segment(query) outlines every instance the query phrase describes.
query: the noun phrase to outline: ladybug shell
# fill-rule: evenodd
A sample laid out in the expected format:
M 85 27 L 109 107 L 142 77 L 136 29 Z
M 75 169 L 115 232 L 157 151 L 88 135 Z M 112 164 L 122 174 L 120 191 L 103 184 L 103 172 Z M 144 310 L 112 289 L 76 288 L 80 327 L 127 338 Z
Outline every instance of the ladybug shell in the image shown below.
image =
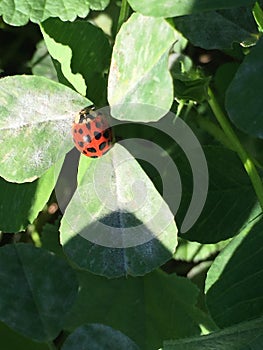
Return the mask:
M 106 153 L 112 147 L 113 143 L 112 131 L 105 116 L 99 112 L 95 112 L 93 108 L 88 107 L 81 110 L 75 119 L 72 128 L 73 140 L 77 149 L 82 153 L 87 156 L 92 158 L 96 158 L 100 157 Z

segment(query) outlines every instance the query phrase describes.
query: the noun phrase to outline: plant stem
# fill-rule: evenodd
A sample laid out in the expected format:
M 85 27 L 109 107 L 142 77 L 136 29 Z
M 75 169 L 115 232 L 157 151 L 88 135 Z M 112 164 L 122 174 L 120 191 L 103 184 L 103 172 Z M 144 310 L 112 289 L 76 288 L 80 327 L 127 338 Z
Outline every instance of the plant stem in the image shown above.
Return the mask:
M 118 22 L 117 28 L 117 32 L 118 32 L 123 23 L 128 19 L 129 15 L 129 9 L 130 11 L 129 5 L 127 1 L 128 0 L 122 0 L 120 12 Z
M 180 116 L 185 104 L 185 101 L 181 100 L 180 100 L 178 104 L 176 115 L 175 119 Z
M 232 145 L 232 147 L 238 155 L 241 160 L 253 186 L 254 190 L 256 194 L 262 210 L 263 212 L 263 186 L 262 181 L 253 162 L 253 161 L 247 152 L 243 147 L 235 133 L 231 125 L 220 106 L 217 101 L 215 95 L 209 87 L 208 92 L 209 98 L 208 102 L 218 122 L 224 131 Z
M 224 146 L 229 149 L 233 151 L 236 151 L 233 148 L 232 142 L 230 141 L 224 132 L 219 125 L 215 124 L 214 122 L 207 118 L 200 116 L 199 116 L 197 120 L 197 122 L 198 126 L 199 126 L 213 137 Z
M 194 102 L 190 100 L 188 104 L 187 103 L 186 112 L 184 114 L 184 121 L 185 121 L 187 120 L 192 108 L 193 108 L 194 104 Z

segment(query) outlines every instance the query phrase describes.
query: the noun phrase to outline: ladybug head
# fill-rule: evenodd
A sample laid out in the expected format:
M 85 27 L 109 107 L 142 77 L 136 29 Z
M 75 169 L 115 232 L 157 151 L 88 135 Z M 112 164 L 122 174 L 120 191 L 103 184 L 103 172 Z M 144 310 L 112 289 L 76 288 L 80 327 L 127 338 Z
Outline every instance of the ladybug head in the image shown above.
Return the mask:
M 75 119 L 75 123 L 81 123 L 86 122 L 86 121 L 95 119 L 96 116 L 95 107 L 96 106 L 92 105 L 87 107 L 86 107 L 81 110 L 76 116 Z

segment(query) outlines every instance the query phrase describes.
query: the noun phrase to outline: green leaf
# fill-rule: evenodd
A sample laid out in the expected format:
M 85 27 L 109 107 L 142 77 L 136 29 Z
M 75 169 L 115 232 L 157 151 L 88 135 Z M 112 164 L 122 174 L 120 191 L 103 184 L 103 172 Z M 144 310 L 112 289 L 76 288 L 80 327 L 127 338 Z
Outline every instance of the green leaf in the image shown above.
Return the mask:
M 253 8 L 253 15 L 258 26 L 258 30 L 261 32 L 263 32 L 263 11 L 260 6 L 258 2 L 256 2 Z
M 54 224 L 47 223 L 45 224 L 41 233 L 41 247 L 45 249 L 55 253 L 57 255 L 62 257 L 66 257 L 65 256 L 63 252 L 62 247 L 59 242 L 59 231 L 60 219 L 56 220 Z
M 41 211 L 48 200 L 54 188 L 58 174 L 59 165 L 56 165 L 57 169 L 55 175 L 54 167 L 50 168 L 41 178 L 31 183 L 17 184 L 8 182 L 1 178 L 0 179 L 1 205 L 0 203 L 0 230 L 7 232 L 14 233 L 23 230 L 27 227 L 28 223 L 32 223 L 36 218 L 39 212 Z M 15 215 L 13 214 L 15 209 Z
M 111 0 L 91 0 L 89 1 L 90 5 L 90 8 L 93 10 L 97 11 L 101 11 L 103 10 L 109 5 L 110 1 Z
M 240 66 L 226 93 L 226 109 L 232 122 L 240 129 L 251 136 L 263 138 L 263 108 L 261 91 L 262 87 L 263 62 L 262 58 L 263 52 L 263 38 L 261 38 L 256 45 L 245 58 L 243 62 Z
M 198 292 L 197 287 L 186 278 L 176 276 L 175 274 L 167 275 L 161 271 L 156 271 L 143 277 L 131 278 L 133 277 L 114 279 L 110 280 L 81 271 L 79 272 L 80 284 L 80 289 L 78 298 L 71 312 L 68 316 L 66 324 L 66 328 L 71 330 L 85 323 L 94 322 L 100 322 L 119 330 L 135 341 L 139 345 L 141 349 L 148 350 L 157 349 L 161 347 L 163 339 L 167 339 L 198 335 L 200 331 L 194 315 Z
M 33 74 L 39 76 L 43 76 L 54 81 L 58 81 L 56 70 L 53 63 L 51 58 L 47 50 L 44 40 L 42 40 L 37 44 L 35 53 L 34 54 L 30 63 L 31 68 Z
M 211 10 L 221 9 L 228 8 L 244 6 L 252 6 L 255 2 L 252 0 L 198 0 L 200 1 L 192 0 L 162 0 L 164 1 L 154 0 L 143 1 L 139 0 L 129 0 L 129 3 L 133 10 L 139 12 L 144 15 L 148 16 L 163 17 L 171 17 L 185 15 Z
M 111 106 L 112 115 L 118 119 L 136 121 L 156 121 L 168 112 L 173 102 L 173 94 L 172 79 L 168 69 L 168 55 L 173 43 L 182 36 L 178 33 L 164 20 L 150 17 L 145 17 L 135 12 L 121 28 L 117 35 L 114 47 L 113 52 L 109 76 L 108 91 L 108 99 Z M 151 113 L 144 113 L 142 104 L 151 106 Z M 155 111 L 154 106 L 157 107 Z
M 229 245 L 223 250 L 215 260 L 208 272 L 206 284 L 207 305 L 211 315 L 219 327 L 226 327 L 244 321 L 261 316 L 263 307 L 263 286 L 262 282 L 263 274 L 263 268 L 262 253 L 263 249 L 262 238 L 263 221 L 261 220 L 250 229 L 243 230 L 240 235 L 233 239 Z
M 220 241 L 225 240 L 238 234 L 242 228 L 248 224 L 251 220 L 261 213 L 261 209 L 258 203 L 257 198 L 252 187 L 249 179 L 239 159 L 235 153 L 222 147 L 212 146 L 207 146 L 203 148 L 207 161 L 209 173 L 209 190 L 204 208 L 199 218 L 192 228 L 187 232 L 181 235 L 182 238 L 193 241 L 197 241 L 201 243 L 216 243 Z M 192 174 L 186 161 L 181 157 L 180 152 L 176 158 L 176 163 L 181 172 L 184 183 L 182 195 L 182 202 L 176 217 L 179 228 L 186 211 L 189 204 L 189 198 L 191 197 L 192 179 Z
M 191 67 L 191 59 L 189 62 L 185 56 L 180 56 L 172 66 L 171 68 L 171 72 L 174 79 L 174 95 L 179 99 L 190 101 L 188 100 L 196 101 L 200 103 L 207 99 L 208 94 L 207 92 L 208 86 L 210 82 L 210 77 L 205 76 L 200 69 L 196 69 Z
M 87 90 L 87 94 L 88 98 L 98 105 L 106 102 L 106 80 L 104 76 L 104 71 L 108 68 L 110 61 L 111 49 L 107 38 L 101 29 L 86 21 L 76 21 L 73 23 L 67 22 L 63 22 L 58 19 L 50 19 L 42 23 L 41 27 L 45 42 L 51 56 L 60 63 L 61 71 L 65 77 L 70 83 L 80 94 L 85 95 Z
M 25 338 L 17 333 L 11 330 L 11 329 L 1 322 L 0 323 L 0 328 L 1 346 L 3 349 L 14 350 L 21 349 L 32 350 L 36 350 L 36 346 L 38 350 L 47 350 L 49 349 L 47 344 L 41 343 L 37 343 L 27 338 Z
M 0 175 L 8 181 L 21 183 L 22 182 L 30 182 L 39 177 L 56 162 L 62 158 L 73 146 L 71 134 L 71 127 L 74 116 L 80 109 L 87 105 L 91 104 L 91 102 L 65 86 L 42 77 L 30 76 L 12 76 L 0 80 L 0 130 L 1 134 L 0 145 Z
M 177 260 L 182 260 L 190 262 L 199 262 L 199 261 L 208 259 L 209 257 L 219 251 L 227 245 L 227 241 L 217 242 L 219 243 L 213 244 L 201 244 L 197 242 L 193 242 L 184 240 L 180 238 L 178 246 L 175 254 L 174 255 L 174 259 Z
M 100 324 L 88 324 L 90 325 L 85 325 L 78 328 L 68 337 L 63 345 L 62 350 L 88 349 L 105 350 L 105 349 L 124 350 L 139 350 L 138 346 L 130 339 L 122 333 L 107 326 Z
M 109 4 L 109 0 L 68 0 L 48 2 L 41 0 L 19 0 L 18 2 L 8 1 L 1 1 L 0 6 L 0 15 L 2 15 L 5 22 L 11 25 L 21 26 L 26 24 L 29 20 L 36 23 L 41 22 L 50 17 L 59 17 L 63 21 L 74 21 L 78 17 L 85 18 L 88 14 L 90 8 L 94 10 L 102 10 Z
M 8 182 L 2 178 L 0 178 L 0 190 L 1 194 L 0 213 L 0 230 L 6 232 L 13 233 L 18 232 L 26 228 L 29 223 L 28 213 L 31 209 L 32 196 L 34 196 L 38 184 L 38 180 L 31 183 L 21 184 L 16 184 Z M 14 209 L 16 214 L 14 216 Z M 14 202 L 15 203 L 15 210 L 14 208 Z
M 254 33 L 256 33 L 256 29 L 255 25 L 250 25 L 249 29 L 247 24 L 251 22 L 254 24 L 250 9 L 240 8 L 231 10 L 211 11 L 175 18 L 174 20 L 176 27 L 192 44 L 209 50 L 214 49 L 222 49 L 231 48 L 234 42 L 241 43 L 250 41 L 255 43 L 257 39 Z
M 214 85 L 216 89 L 217 93 L 217 97 L 222 106 L 223 105 L 224 105 L 225 98 L 225 94 L 229 85 L 234 77 L 235 74 L 239 66 L 240 65 L 236 62 L 229 62 L 221 65 L 219 66 L 214 76 Z
M 32 246 L 28 244 L 16 244 L 14 245 L 7 245 L 0 248 L 0 274 L 1 278 L 0 305 L 0 319 L 10 327 L 19 333 L 36 341 L 45 342 L 49 341 L 55 338 L 62 328 L 66 313 L 72 305 L 77 295 L 78 285 L 73 270 L 61 259 L 43 249 Z
M 29 212 L 29 222 L 32 223 L 36 218 L 38 214 L 43 208 L 44 206 L 47 202 L 54 188 L 61 169 L 63 164 L 64 158 L 64 156 L 62 159 L 58 160 L 58 162 L 53 166 L 38 180 L 36 190 L 34 196 L 32 196 L 32 204 L 31 208 Z
M 66 255 L 80 267 L 101 275 L 109 277 L 116 277 L 126 275 L 143 275 L 161 265 L 172 257 L 177 243 L 177 230 L 172 213 L 167 205 L 157 191 L 151 181 L 128 151 L 117 143 L 111 151 L 101 158 L 91 161 L 83 156 L 80 167 L 86 166 L 85 176 L 83 176 L 73 197 L 68 206 L 62 219 L 60 228 L 62 245 Z
M 196 338 L 181 339 L 176 341 L 165 341 L 162 350 L 210 350 L 218 350 L 257 350 L 263 347 L 263 338 L 262 334 L 263 322 L 263 318 L 258 318 L 260 319 L 253 320 L 239 324 L 211 334 Z

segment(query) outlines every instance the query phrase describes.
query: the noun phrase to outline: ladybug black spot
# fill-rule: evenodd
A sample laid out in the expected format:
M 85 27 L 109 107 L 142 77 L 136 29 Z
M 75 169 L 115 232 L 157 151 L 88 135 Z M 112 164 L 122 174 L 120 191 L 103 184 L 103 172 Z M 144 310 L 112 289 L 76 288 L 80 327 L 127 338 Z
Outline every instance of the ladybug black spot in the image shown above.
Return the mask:
M 83 134 L 83 130 L 81 128 L 78 130 L 79 134 Z
M 86 155 L 87 153 L 84 149 L 82 153 Z
M 94 134 L 95 139 L 98 140 L 100 139 L 102 135 L 101 132 L 99 132 L 95 131 Z
M 89 113 L 87 116 L 89 119 L 94 120 L 95 119 L 95 115 L 94 117 L 93 115 Z
M 90 147 L 85 150 L 91 153 L 96 153 L 96 149 L 94 147 Z
M 88 123 L 90 122 L 86 123 L 86 127 L 89 131 L 91 128 L 90 123 Z
M 102 150 L 106 147 L 106 142 L 103 142 L 99 145 L 99 149 Z
M 78 142 L 78 144 L 81 148 L 85 145 L 84 144 L 83 142 Z
M 77 129 L 74 129 L 74 133 L 77 133 Z
M 108 129 L 104 131 L 106 132 L 103 133 L 104 138 L 107 138 L 105 139 L 109 138 L 109 130 Z

